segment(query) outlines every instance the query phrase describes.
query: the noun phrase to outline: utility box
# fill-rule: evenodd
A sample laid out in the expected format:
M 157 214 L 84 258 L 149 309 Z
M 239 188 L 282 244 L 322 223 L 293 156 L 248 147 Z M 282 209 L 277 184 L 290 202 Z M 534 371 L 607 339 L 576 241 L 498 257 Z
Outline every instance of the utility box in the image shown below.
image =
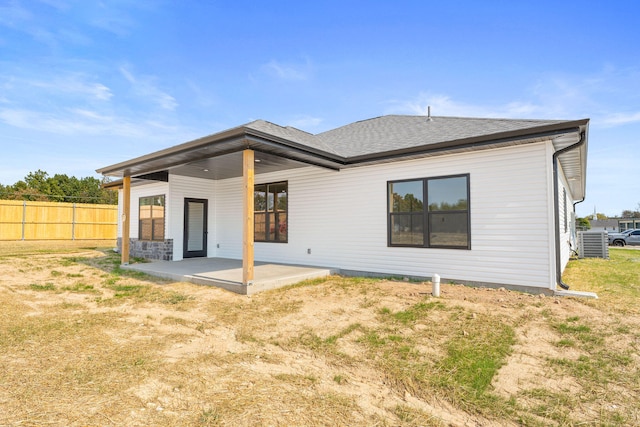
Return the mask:
M 608 233 L 605 231 L 578 231 L 578 258 L 600 258 L 609 259 Z

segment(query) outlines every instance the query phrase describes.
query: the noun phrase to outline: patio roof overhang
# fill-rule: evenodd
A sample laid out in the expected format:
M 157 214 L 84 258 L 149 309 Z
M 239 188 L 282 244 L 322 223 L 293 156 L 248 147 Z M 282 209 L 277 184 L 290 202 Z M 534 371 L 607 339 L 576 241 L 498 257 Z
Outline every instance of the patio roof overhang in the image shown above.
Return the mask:
M 205 137 L 96 170 L 100 174 L 121 178 L 129 175 L 134 178 L 160 171 L 168 171 L 175 174 L 211 179 L 223 179 L 242 176 L 242 152 L 247 149 L 255 151 L 256 173 L 262 173 L 311 165 L 334 170 L 338 170 L 345 163 L 343 158 L 288 140 L 243 127 L 239 127 L 223 132 Z

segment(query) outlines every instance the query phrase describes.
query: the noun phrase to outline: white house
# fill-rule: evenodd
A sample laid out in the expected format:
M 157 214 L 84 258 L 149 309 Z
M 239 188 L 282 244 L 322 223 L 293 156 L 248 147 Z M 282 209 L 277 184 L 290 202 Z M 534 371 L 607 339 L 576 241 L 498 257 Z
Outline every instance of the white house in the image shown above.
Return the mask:
M 121 179 L 110 186 L 120 189 L 119 208 L 123 212 L 118 234 L 124 264 L 132 256 L 178 261 L 190 257 L 217 257 L 243 260 L 243 284 L 251 283 L 254 260 L 294 264 L 328 266 L 347 274 L 365 274 L 428 277 L 437 272 L 443 279 L 463 283 L 551 292 L 562 286 L 561 274 L 570 257 L 574 232 L 574 205 L 585 198 L 588 120 L 527 120 L 389 115 L 361 121 L 315 135 L 260 120 L 100 169 L 96 172 Z

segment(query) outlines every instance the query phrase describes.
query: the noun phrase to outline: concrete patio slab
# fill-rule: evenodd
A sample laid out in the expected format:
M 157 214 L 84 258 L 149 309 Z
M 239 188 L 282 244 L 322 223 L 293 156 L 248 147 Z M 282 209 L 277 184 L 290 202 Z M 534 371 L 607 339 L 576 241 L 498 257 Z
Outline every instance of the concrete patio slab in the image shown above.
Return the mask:
M 296 283 L 305 280 L 327 276 L 338 273 L 337 269 L 322 267 L 259 262 L 254 262 L 254 281 L 248 285 L 242 284 L 242 260 L 223 258 L 193 258 L 179 261 L 156 261 L 145 263 L 123 265 L 122 268 L 135 271 L 143 272 L 150 275 L 169 279 L 219 287 L 237 293 L 247 295 Z

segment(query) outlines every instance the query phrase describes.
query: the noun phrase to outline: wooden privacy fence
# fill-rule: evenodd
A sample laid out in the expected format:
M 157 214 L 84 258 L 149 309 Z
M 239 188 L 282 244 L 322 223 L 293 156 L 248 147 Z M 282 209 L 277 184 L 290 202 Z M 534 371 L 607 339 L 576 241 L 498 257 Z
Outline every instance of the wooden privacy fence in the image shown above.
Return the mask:
M 117 239 L 117 225 L 118 209 L 116 205 L 106 205 L 6 200 L 0 200 L 0 240 L 88 240 Z

